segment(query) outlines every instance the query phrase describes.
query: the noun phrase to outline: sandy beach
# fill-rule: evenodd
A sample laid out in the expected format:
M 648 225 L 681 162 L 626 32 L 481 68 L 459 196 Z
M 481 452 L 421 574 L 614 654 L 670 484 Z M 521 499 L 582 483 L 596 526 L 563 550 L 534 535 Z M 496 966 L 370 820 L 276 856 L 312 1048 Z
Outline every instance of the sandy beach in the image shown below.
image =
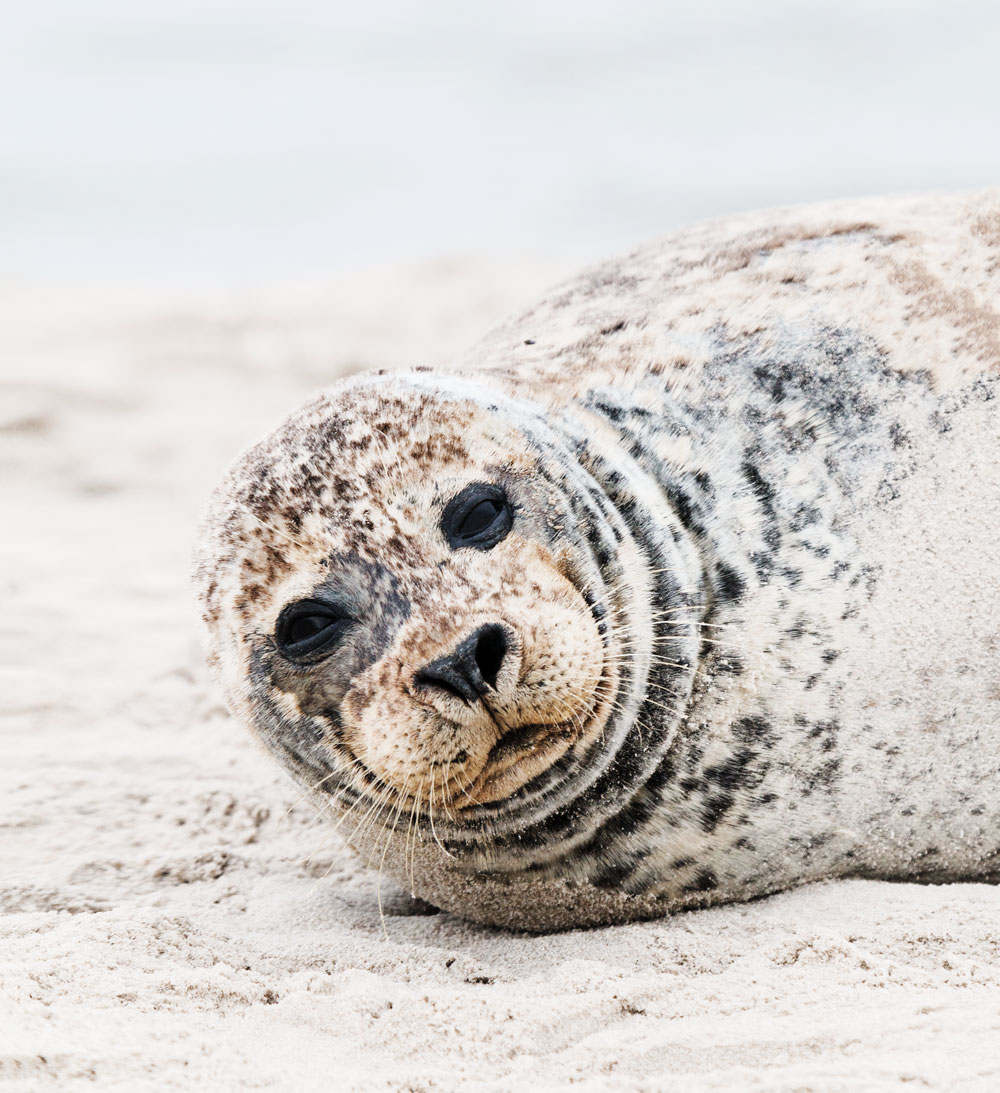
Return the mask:
M 383 883 L 384 928 L 378 912 L 376 879 L 226 712 L 202 662 L 188 582 L 189 552 L 200 507 L 229 460 L 313 389 L 352 369 L 442 363 L 570 268 L 571 263 L 538 257 L 440 261 L 261 288 L 96 286 L 7 283 L 0 294 L 0 460 L 3 488 L 0 763 L 0 1085 L 11 1090 L 143 1089 L 733 1091 L 994 1090 L 1000 1086 L 1000 889 L 983 885 L 925 886 L 856 881 L 815 885 L 763 901 L 615 928 L 544 936 L 515 935 L 467 924 Z

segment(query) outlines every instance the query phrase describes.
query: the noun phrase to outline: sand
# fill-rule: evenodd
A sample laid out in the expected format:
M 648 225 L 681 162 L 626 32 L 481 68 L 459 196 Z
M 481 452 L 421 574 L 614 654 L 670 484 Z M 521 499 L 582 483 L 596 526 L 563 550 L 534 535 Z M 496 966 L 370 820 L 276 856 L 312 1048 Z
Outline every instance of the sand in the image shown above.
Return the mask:
M 228 717 L 202 665 L 187 578 L 189 545 L 201 503 L 229 459 L 310 390 L 348 369 L 442 362 L 563 271 L 558 260 L 443 262 L 271 289 L 6 284 L 0 294 L 2 537 L 0 840 L 0 1083 L 5 1089 L 550 1090 L 992 1090 L 1000 1087 L 1000 889 L 976 885 L 933 887 L 856 881 L 814 886 L 759 902 L 617 928 L 546 936 L 513 935 L 470 925 L 384 884 L 385 931 L 378 915 L 375 878 L 301 802 L 292 784 Z

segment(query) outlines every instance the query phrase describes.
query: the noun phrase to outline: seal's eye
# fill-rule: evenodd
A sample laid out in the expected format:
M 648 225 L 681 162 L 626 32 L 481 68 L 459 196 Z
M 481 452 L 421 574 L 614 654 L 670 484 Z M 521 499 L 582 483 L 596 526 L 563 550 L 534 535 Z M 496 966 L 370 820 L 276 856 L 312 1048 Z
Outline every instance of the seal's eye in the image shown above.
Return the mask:
M 448 503 L 442 518 L 442 529 L 450 547 L 454 549 L 469 547 L 481 550 L 489 550 L 503 539 L 512 528 L 513 514 L 510 503 L 504 491 L 497 486 L 481 483 L 473 483 L 465 488 Z
M 275 631 L 275 642 L 280 652 L 292 660 L 330 651 L 340 639 L 351 620 L 342 609 L 331 604 L 314 600 L 303 600 L 286 606 L 280 614 Z

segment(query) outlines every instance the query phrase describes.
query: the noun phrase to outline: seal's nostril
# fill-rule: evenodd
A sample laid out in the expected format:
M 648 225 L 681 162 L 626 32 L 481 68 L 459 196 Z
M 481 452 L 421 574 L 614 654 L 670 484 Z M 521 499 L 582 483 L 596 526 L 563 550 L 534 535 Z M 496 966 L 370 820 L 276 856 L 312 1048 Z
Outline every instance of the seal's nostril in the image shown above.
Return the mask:
M 480 692 L 472 680 L 468 679 L 456 664 L 453 657 L 445 657 L 431 663 L 416 673 L 414 683 L 420 687 L 438 689 L 460 699 L 468 704 L 474 703 L 480 696 Z
M 415 674 L 414 682 L 417 686 L 438 688 L 470 704 L 476 702 L 489 690 L 494 688 L 508 649 L 507 639 L 503 626 L 492 624 L 481 627 L 457 646 L 452 654 L 431 662 Z
M 479 673 L 490 688 L 495 688 L 497 679 L 507 652 L 507 640 L 503 627 L 495 624 L 482 627 L 472 636 L 477 639 L 474 654 Z

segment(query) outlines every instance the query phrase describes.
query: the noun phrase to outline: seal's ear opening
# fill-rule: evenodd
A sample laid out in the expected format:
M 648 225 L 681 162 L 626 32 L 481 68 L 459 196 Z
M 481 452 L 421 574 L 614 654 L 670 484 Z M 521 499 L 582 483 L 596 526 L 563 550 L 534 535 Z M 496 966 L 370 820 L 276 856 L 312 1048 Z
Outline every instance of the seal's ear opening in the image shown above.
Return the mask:
M 490 550 L 506 537 L 513 524 L 513 512 L 505 491 L 497 486 L 485 483 L 473 483 L 466 487 L 448 503 L 442 516 L 441 527 L 449 546 L 454 550 L 469 547 L 480 550 Z

